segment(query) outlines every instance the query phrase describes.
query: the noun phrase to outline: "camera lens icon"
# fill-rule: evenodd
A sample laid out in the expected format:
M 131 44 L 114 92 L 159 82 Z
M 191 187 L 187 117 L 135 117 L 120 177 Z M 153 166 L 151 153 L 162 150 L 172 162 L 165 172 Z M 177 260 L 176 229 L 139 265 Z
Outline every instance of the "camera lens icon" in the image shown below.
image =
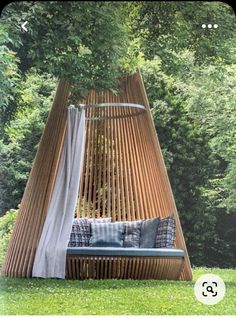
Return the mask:
M 194 292 L 197 299 L 202 303 L 208 305 L 214 305 L 221 301 L 224 297 L 226 288 L 224 282 L 219 276 L 211 274 L 205 274 L 207 275 L 202 275 L 196 282 L 194 288 Z

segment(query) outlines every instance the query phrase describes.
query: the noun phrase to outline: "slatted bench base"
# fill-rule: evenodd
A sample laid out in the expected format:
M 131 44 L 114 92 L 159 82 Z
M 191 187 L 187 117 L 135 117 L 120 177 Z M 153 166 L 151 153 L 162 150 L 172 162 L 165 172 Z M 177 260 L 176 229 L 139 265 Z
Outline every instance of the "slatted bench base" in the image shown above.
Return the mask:
M 99 257 L 91 256 L 67 255 L 66 268 L 66 279 L 77 279 L 81 280 L 88 279 L 149 279 L 172 280 L 178 280 L 183 266 L 184 258 L 182 257 L 122 257 L 100 256 Z

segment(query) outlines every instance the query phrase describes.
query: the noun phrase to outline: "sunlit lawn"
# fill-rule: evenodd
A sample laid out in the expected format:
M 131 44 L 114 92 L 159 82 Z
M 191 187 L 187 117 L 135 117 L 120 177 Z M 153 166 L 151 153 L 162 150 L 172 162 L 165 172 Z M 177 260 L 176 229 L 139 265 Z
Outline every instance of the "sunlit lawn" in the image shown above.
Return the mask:
M 222 269 L 214 269 L 198 268 L 194 270 L 194 278 L 193 282 L 158 281 L 150 280 L 141 281 L 121 280 L 109 280 L 97 281 L 93 280 L 83 281 L 28 279 L 16 279 L 0 277 L 0 314 L 5 315 L 178 315 L 222 315 L 236 315 L 236 270 Z M 224 299 L 216 305 L 203 305 L 196 300 L 193 290 L 194 283 L 201 274 L 212 273 L 218 275 L 225 281 L 226 287 L 226 294 Z

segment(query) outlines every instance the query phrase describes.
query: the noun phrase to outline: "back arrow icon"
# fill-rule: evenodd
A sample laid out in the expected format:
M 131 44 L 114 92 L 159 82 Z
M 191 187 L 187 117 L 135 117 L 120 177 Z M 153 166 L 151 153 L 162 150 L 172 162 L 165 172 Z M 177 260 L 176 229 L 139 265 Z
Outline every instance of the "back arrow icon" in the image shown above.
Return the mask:
M 29 30 L 25 27 L 28 22 L 29 21 L 25 21 L 21 26 L 23 30 L 23 31 L 27 32 Z

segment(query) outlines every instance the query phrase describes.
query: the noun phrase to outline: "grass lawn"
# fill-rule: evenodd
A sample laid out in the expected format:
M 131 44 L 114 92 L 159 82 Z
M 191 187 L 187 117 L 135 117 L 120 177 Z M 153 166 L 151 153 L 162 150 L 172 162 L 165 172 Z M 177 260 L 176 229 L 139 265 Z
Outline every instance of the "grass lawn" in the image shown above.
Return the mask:
M 39 279 L 17 279 L 0 277 L 0 315 L 236 315 L 236 270 L 228 269 L 216 269 L 196 268 L 194 271 L 194 278 L 193 282 L 158 281 L 150 280 L 140 281 L 122 280 L 116 280 L 96 281 L 94 280 L 82 281 L 45 280 Z M 196 300 L 193 290 L 194 282 L 200 275 L 210 273 L 218 275 L 225 281 L 226 287 L 226 294 L 224 299 L 216 305 L 203 305 Z

